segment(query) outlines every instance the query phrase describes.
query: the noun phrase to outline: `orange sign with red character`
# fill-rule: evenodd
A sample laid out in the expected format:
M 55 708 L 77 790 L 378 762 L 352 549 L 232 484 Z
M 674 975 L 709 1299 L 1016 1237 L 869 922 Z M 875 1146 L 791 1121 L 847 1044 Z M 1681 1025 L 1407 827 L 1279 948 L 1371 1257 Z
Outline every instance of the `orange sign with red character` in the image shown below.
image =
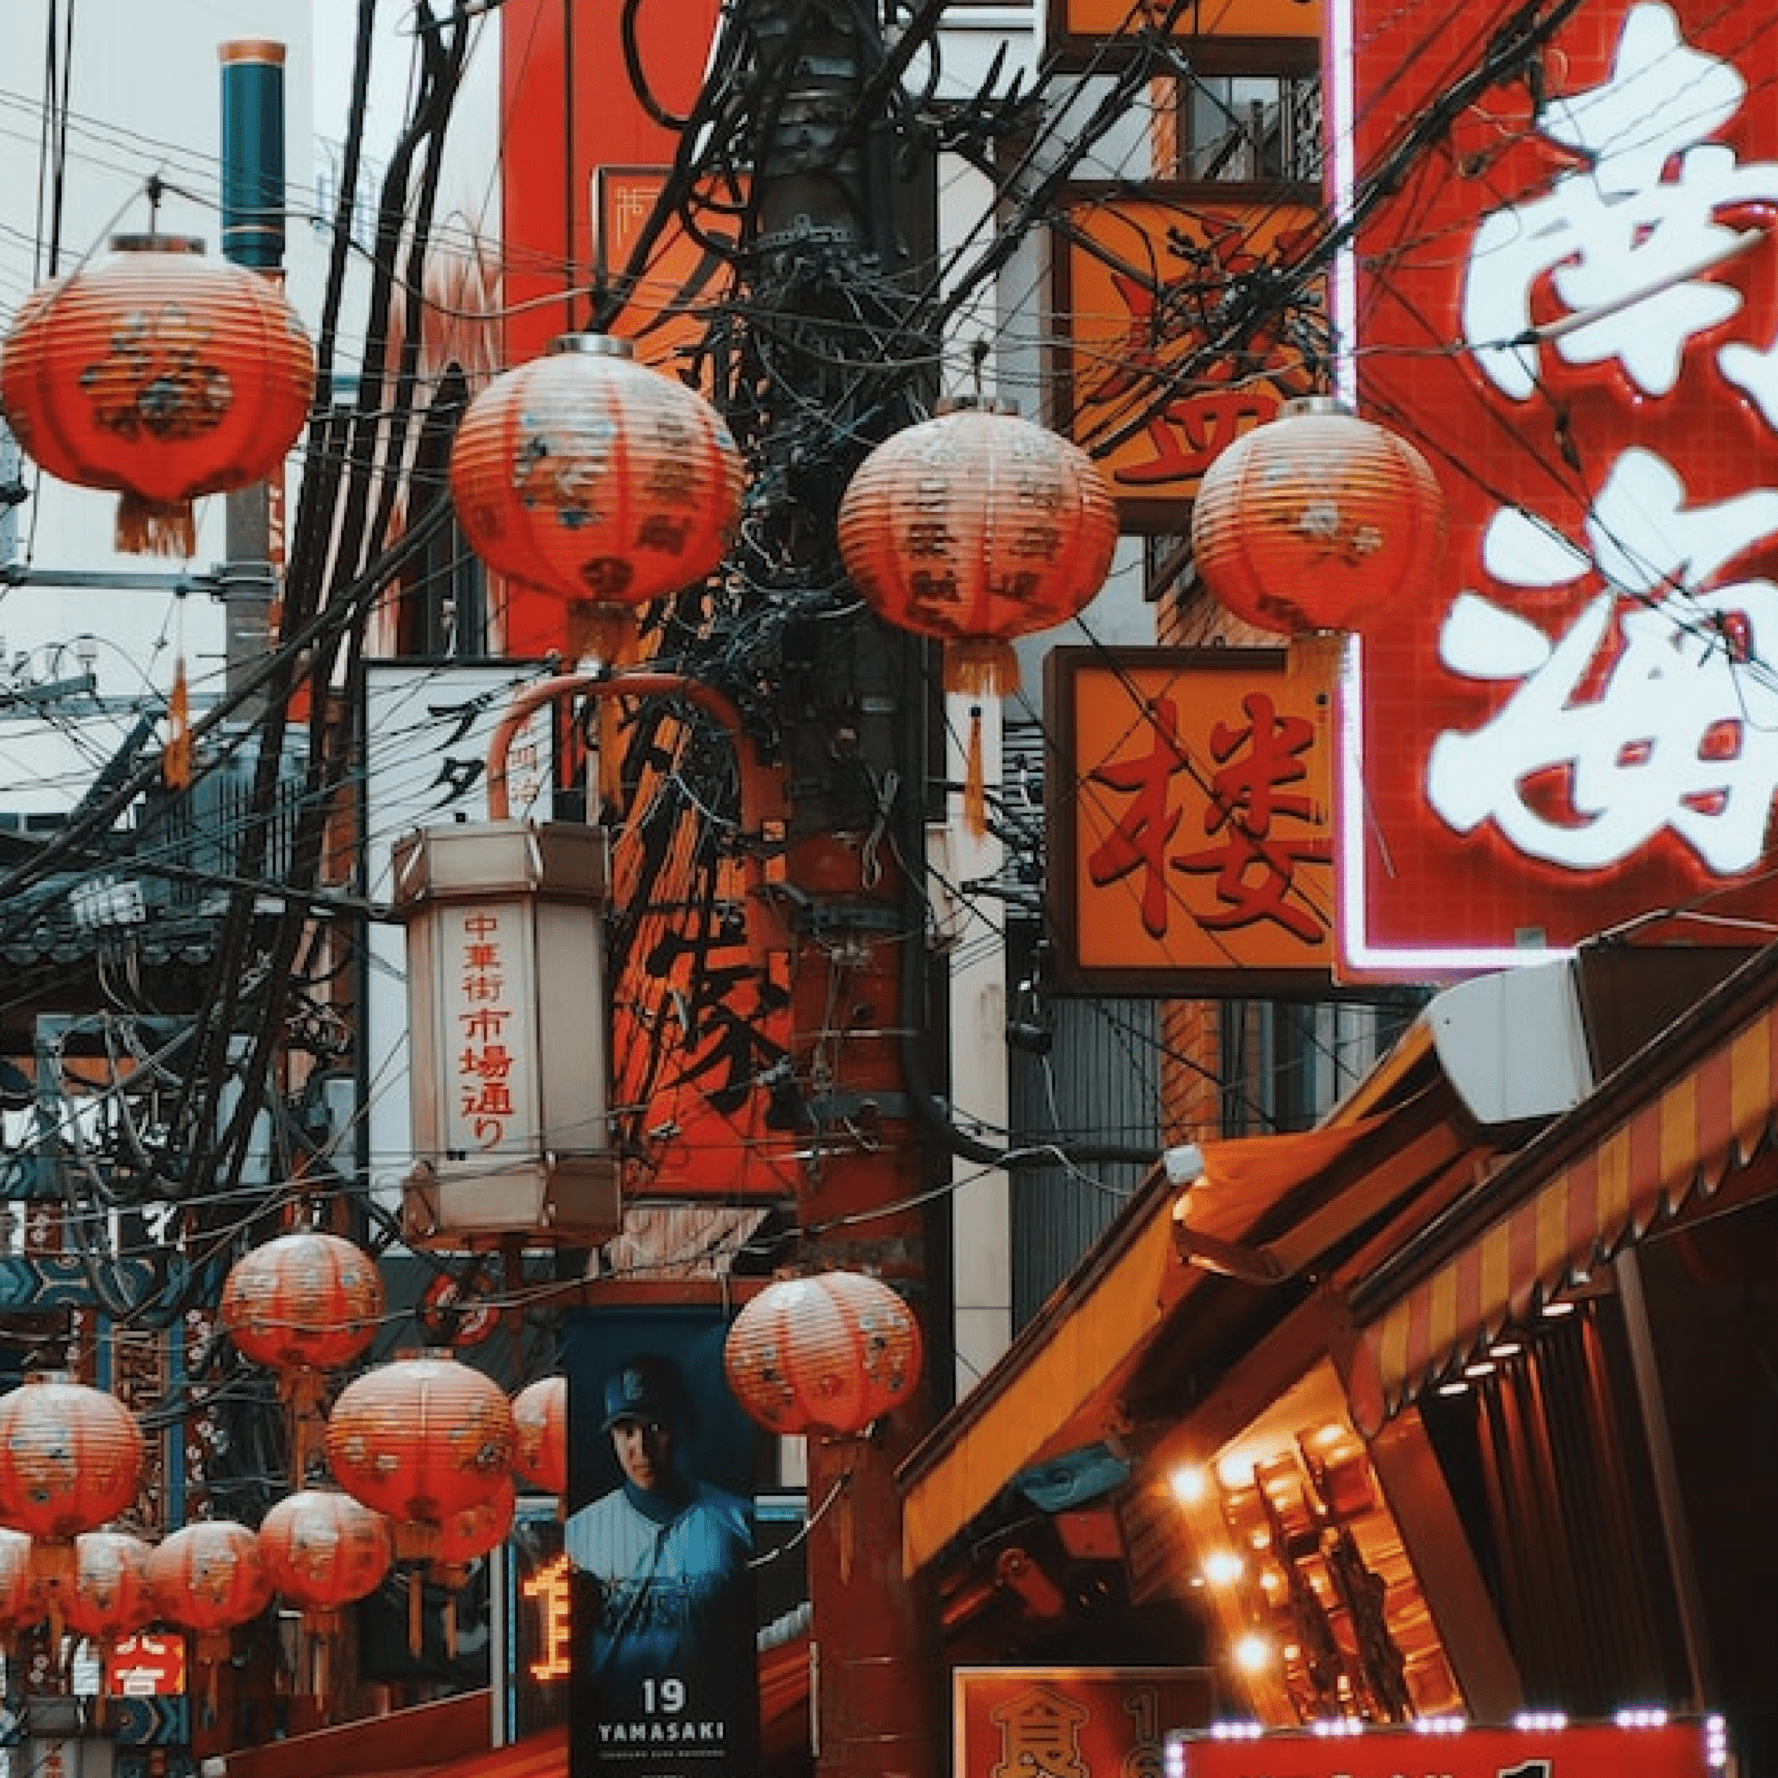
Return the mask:
M 1065 360 L 1071 397 L 1070 434 L 1111 479 L 1126 529 L 1173 529 L 1211 462 L 1247 431 L 1276 417 L 1283 403 L 1321 388 L 1302 351 L 1324 329 L 1318 277 L 1301 285 L 1293 302 L 1258 301 L 1261 279 L 1276 292 L 1275 270 L 1305 249 L 1316 222 L 1311 205 L 1205 200 L 1197 188 L 1188 202 L 1078 195 L 1069 207 L 1060 296 L 1069 321 Z M 1252 312 L 1267 318 L 1244 332 L 1231 324 L 1231 293 L 1253 291 Z
M 1243 992 L 1312 991 L 1328 983 L 1333 957 L 1332 793 L 1335 733 L 1332 672 L 1279 649 L 1059 649 L 1049 656 L 1046 701 L 1061 740 L 1049 776 L 1050 876 L 1064 985 L 1088 991 L 1157 994 L 1221 991 L 1229 971 L 1240 970 Z

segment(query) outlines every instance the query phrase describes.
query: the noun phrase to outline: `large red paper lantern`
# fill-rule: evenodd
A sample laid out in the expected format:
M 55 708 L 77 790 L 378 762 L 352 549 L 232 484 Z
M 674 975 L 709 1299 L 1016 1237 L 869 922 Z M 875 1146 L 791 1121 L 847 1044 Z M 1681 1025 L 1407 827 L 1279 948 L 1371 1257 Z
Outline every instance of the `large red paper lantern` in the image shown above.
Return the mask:
M 1321 397 L 1288 403 L 1277 418 L 1251 430 L 1217 457 L 1202 480 L 1193 508 L 1191 535 L 1197 571 L 1210 593 L 1235 615 L 1265 631 L 1289 635 L 1365 628 L 1401 600 L 1427 593 L 1444 551 L 1447 522 L 1443 495 L 1428 462 L 1408 440 Z
M 309 1645 L 307 1695 L 322 1701 L 324 1715 L 330 1694 L 327 1669 L 328 1641 L 337 1632 L 343 1607 L 373 1594 L 388 1574 L 393 1561 L 393 1541 L 388 1518 L 340 1490 L 302 1489 L 272 1505 L 259 1526 L 260 1548 L 273 1589 L 288 1604 L 300 1609 Z
M 375 1591 L 388 1573 L 394 1552 L 388 1518 L 340 1490 L 306 1488 L 275 1503 L 267 1512 L 259 1528 L 261 1550 L 273 1589 L 289 1603 L 310 1614 L 333 1613 Z
M 450 483 L 459 520 L 474 551 L 496 572 L 567 603 L 570 651 L 622 660 L 633 650 L 635 608 L 698 583 L 719 565 L 738 524 L 743 477 L 740 455 L 724 420 L 702 396 L 675 378 L 635 362 L 628 340 L 578 332 L 557 338 L 547 355 L 501 374 L 472 401 L 460 424 L 450 460 Z
M 339 1369 L 352 1365 L 370 1348 L 384 1312 L 386 1290 L 373 1258 L 345 1239 L 318 1229 L 289 1231 L 247 1252 L 232 1267 L 223 1286 L 220 1313 L 223 1326 L 245 1357 L 286 1377 Z
M 857 1434 L 906 1400 L 918 1384 L 923 1352 L 918 1323 L 910 1308 L 888 1285 L 864 1274 L 838 1271 L 777 1281 L 746 1303 L 732 1324 L 725 1343 L 725 1370 L 739 1402 L 765 1429 L 782 1435 L 824 1431 L 842 1435 Z
M 275 473 L 305 422 L 314 386 L 314 350 L 276 282 L 226 260 L 208 260 L 195 239 L 151 234 L 118 236 L 101 259 L 36 289 L 21 306 L 0 353 L 0 409 L 27 454 L 46 472 L 71 483 L 119 491 L 118 548 L 190 557 L 197 548 L 191 502 L 202 495 L 250 486 Z
M 182 1628 L 206 1634 L 224 1632 L 259 1615 L 270 1601 L 273 1587 L 256 1532 L 244 1525 L 230 1520 L 200 1520 L 177 1529 L 151 1550 L 146 1571 L 160 1618 Z
M 107 1652 L 112 1643 L 154 1621 L 158 1608 L 148 1576 L 149 1544 L 126 1532 L 105 1530 L 84 1532 L 75 1539 L 75 1569 L 70 1579 L 56 1587 L 55 1607 L 64 1629 Z
M 564 1377 L 552 1376 L 535 1380 L 517 1393 L 512 1402 L 516 1438 L 513 1467 L 520 1477 L 545 1492 L 559 1496 L 567 1492 L 567 1383 Z
M 129 1410 L 109 1394 L 56 1374 L 32 1377 L 0 1399 L 0 1524 L 33 1536 L 41 1545 L 64 1544 L 80 1532 L 97 1529 L 130 1507 L 137 1497 L 144 1454 L 142 1434 Z M 54 1571 L 42 1546 L 36 1553 L 38 1572 Z
M 1018 670 L 1011 640 L 1053 627 L 1076 615 L 1099 593 L 1110 569 L 1118 533 L 1117 507 L 1109 483 L 1093 461 L 1072 442 L 1006 408 L 959 405 L 891 436 L 868 455 L 847 486 L 838 514 L 838 540 L 846 571 L 864 597 L 891 625 L 944 640 L 946 687 L 957 692 L 999 696 L 1018 689 Z
M 0 1638 L 33 1625 L 44 1617 L 47 1602 L 43 1584 L 32 1563 L 32 1539 L 22 1532 L 0 1529 Z
M 431 1559 L 437 1550 L 444 1520 L 495 1497 L 509 1479 L 515 1436 L 511 1405 L 505 1392 L 489 1377 L 443 1352 L 402 1358 L 364 1374 L 343 1388 L 328 1417 L 324 1449 L 334 1477 L 349 1494 L 392 1519 L 398 1559 Z

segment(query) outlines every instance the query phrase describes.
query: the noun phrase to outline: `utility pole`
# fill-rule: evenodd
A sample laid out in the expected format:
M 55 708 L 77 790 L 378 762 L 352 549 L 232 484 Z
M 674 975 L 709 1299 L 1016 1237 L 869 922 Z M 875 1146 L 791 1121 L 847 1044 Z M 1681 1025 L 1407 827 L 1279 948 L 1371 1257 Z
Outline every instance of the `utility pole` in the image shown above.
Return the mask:
M 809 1439 L 807 1556 L 813 1616 L 813 1724 L 817 1769 L 825 1778 L 937 1778 L 940 1654 L 922 1598 L 902 1574 L 897 1466 L 933 1418 L 934 1303 L 929 1298 L 925 1197 L 932 1178 L 905 1064 L 924 1027 L 925 924 L 918 897 L 926 771 L 925 646 L 880 624 L 860 603 L 831 603 L 784 628 L 777 677 L 788 827 L 784 896 L 792 933 L 791 1062 L 805 1124 L 799 1203 L 798 1268 L 869 1270 L 907 1297 L 927 1334 L 929 1377 L 910 1401 L 860 1439 Z M 846 481 L 871 444 L 921 414 L 912 370 L 885 377 L 879 344 L 904 333 L 903 263 L 887 108 L 868 97 L 886 51 L 873 8 L 799 0 L 748 0 L 742 11 L 751 64 L 775 99 L 753 145 L 753 224 L 739 255 L 753 326 L 771 352 L 755 415 L 740 417 L 763 493 L 748 565 L 756 580 L 815 589 L 839 584 L 835 518 Z M 827 429 L 822 450 L 808 450 L 812 414 Z M 903 185 L 929 194 L 930 178 Z

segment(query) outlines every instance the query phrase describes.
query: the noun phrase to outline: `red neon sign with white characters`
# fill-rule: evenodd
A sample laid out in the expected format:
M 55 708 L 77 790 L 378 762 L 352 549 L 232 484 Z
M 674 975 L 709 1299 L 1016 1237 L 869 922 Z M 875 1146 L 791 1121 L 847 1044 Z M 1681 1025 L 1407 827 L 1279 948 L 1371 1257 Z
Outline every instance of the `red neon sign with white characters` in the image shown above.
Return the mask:
M 1329 16 L 1328 97 L 1337 209 L 1356 222 L 1355 248 L 1334 274 L 1346 396 L 1428 453 L 1452 507 L 1451 547 L 1440 580 L 1362 641 L 1343 764 L 1340 847 L 1342 969 L 1353 976 L 1434 978 L 1500 966 L 1671 910 L 1685 910 L 1677 937 L 1755 944 L 1778 910 L 1765 853 L 1778 777 L 1778 534 L 1778 112 L 1764 99 L 1778 73 L 1778 39 L 1758 9 L 1650 0 L 1588 0 L 1539 35 L 1501 29 L 1518 7 L 1412 0 L 1335 0 Z

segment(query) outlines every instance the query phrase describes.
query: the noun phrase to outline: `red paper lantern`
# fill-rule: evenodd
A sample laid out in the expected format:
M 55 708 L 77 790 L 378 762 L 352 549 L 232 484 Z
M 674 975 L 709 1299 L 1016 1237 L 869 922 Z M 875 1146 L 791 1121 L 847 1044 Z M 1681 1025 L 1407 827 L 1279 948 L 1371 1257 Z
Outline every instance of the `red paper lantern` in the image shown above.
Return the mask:
M 149 1545 L 131 1534 L 110 1530 L 84 1532 L 75 1539 L 75 1567 L 70 1582 L 57 1586 L 55 1602 L 64 1629 L 108 1650 L 111 1643 L 153 1621 L 158 1607 L 148 1578 Z
M 737 1398 L 752 1417 L 768 1430 L 785 1435 L 823 1430 L 843 1435 L 858 1433 L 910 1397 L 919 1379 L 923 1350 L 918 1324 L 909 1306 L 885 1283 L 862 1274 L 838 1271 L 775 1282 L 741 1308 L 725 1341 L 725 1369 Z
M 391 1517 L 397 1558 L 431 1559 L 446 1518 L 494 1498 L 508 1479 L 516 1435 L 509 1398 L 491 1378 L 447 1354 L 436 1352 L 397 1360 L 356 1378 L 342 1390 L 328 1418 L 324 1448 L 335 1479 L 355 1499 Z
M 47 1602 L 43 1584 L 32 1563 L 32 1539 L 22 1532 L 0 1529 L 0 1636 L 37 1624 L 45 1614 Z
M 0 1524 L 47 1542 L 64 1543 L 80 1532 L 96 1529 L 127 1509 L 136 1501 L 144 1454 L 143 1438 L 130 1412 L 111 1395 L 59 1375 L 33 1377 L 0 1399 Z
M 273 1587 L 256 1532 L 246 1526 L 229 1520 L 202 1520 L 177 1529 L 151 1550 L 146 1569 L 160 1618 L 182 1628 L 207 1634 L 224 1632 L 259 1615 L 270 1601 Z
M 521 1390 L 512 1400 L 516 1439 L 513 1466 L 519 1476 L 545 1492 L 561 1496 L 567 1489 L 567 1379 L 555 1376 L 538 1379 Z
M 472 1562 L 492 1552 L 510 1534 L 516 1515 L 516 1489 L 509 1475 L 489 1498 L 448 1515 L 441 1524 L 437 1549 L 431 1563 L 448 1585 L 461 1583 L 462 1571 Z
M 459 519 L 472 548 L 495 571 L 568 604 L 570 649 L 622 660 L 633 648 L 635 608 L 695 584 L 719 565 L 738 524 L 743 477 L 740 455 L 723 419 L 700 394 L 668 375 L 636 363 L 627 340 L 578 332 L 557 338 L 547 355 L 501 374 L 470 403 L 453 445 L 449 477 Z
M 1000 696 L 1018 689 L 1019 675 L 1011 639 L 1050 628 L 1078 614 L 1100 591 L 1112 563 L 1119 521 L 1111 486 L 1092 460 L 1069 440 L 1004 408 L 959 405 L 891 437 L 873 450 L 852 477 L 838 511 L 838 540 L 846 571 L 867 601 L 888 623 L 945 641 L 947 690 Z
M 259 1529 L 261 1550 L 272 1586 L 286 1601 L 309 1613 L 331 1613 L 374 1592 L 389 1572 L 393 1551 L 388 1518 L 342 1491 L 306 1488 L 279 1501 L 268 1510 Z
M 1287 403 L 1279 417 L 1250 431 L 1217 457 L 1201 482 L 1192 513 L 1191 535 L 1197 570 L 1208 590 L 1233 614 L 1263 630 L 1284 634 L 1361 629 L 1385 616 L 1392 604 L 1427 591 L 1444 551 L 1447 521 L 1444 498 L 1429 464 L 1410 442 L 1322 397 Z
M 384 1311 L 385 1293 L 381 1276 L 372 1258 L 346 1239 L 315 1229 L 290 1231 L 248 1252 L 231 1268 L 223 1288 L 219 1313 L 224 1327 L 245 1356 L 288 1379 L 349 1366 L 369 1350 Z
M 247 268 L 202 257 L 202 243 L 183 237 L 131 234 L 114 238 L 111 254 L 35 290 L 21 306 L 0 355 L 0 408 L 24 450 L 43 470 L 68 482 L 119 491 L 118 548 L 190 556 L 197 548 L 191 503 L 197 496 L 254 485 L 275 473 L 305 422 L 314 386 L 314 351 L 277 283 Z

